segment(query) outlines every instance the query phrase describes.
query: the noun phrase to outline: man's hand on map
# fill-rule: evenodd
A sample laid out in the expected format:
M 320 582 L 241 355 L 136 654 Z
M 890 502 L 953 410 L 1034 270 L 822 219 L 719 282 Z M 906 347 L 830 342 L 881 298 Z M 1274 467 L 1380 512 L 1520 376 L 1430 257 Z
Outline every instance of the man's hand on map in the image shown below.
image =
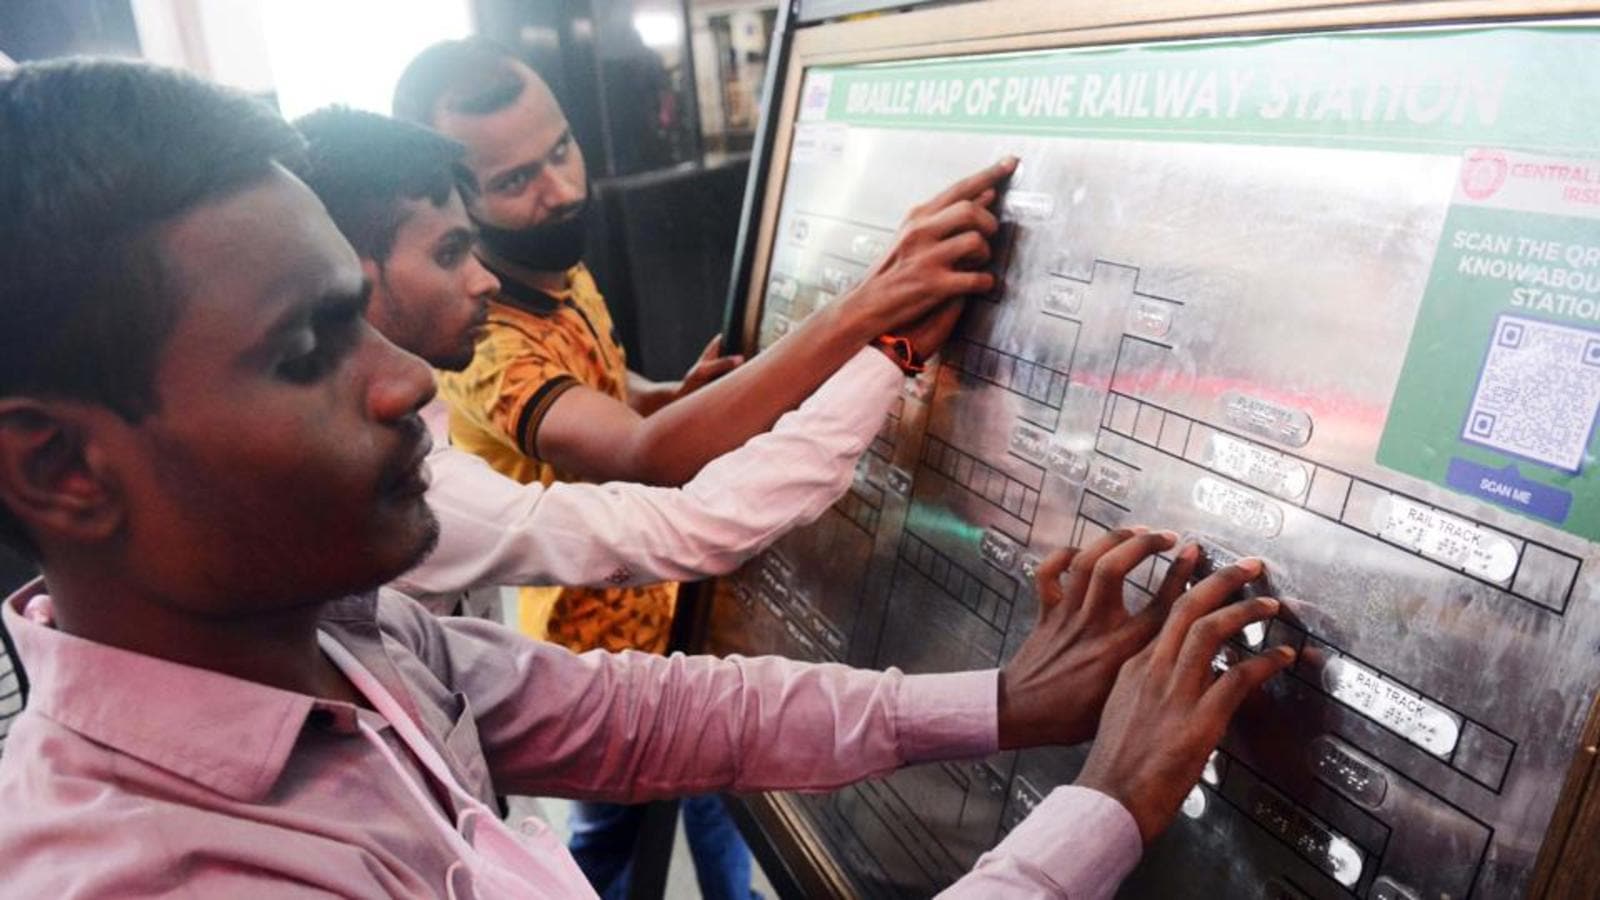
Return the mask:
M 965 301 L 959 297 L 950 300 L 910 325 L 898 331 L 897 335 L 909 340 L 919 358 L 925 360 L 941 349 L 953 330 L 965 307 Z
M 1140 612 L 1130 616 L 1124 603 L 1124 579 L 1154 554 L 1175 547 L 1177 534 L 1136 528 L 1111 531 L 1083 549 L 1069 548 L 1057 552 L 1042 562 L 1036 576 L 1039 605 L 1038 622 L 1013 659 L 1001 670 L 999 696 L 1001 748 L 1080 743 L 1091 738 L 1119 669 L 1157 634 L 1169 609 L 1193 575 L 1201 557 L 1198 545 L 1185 545 L 1176 554 L 1154 599 Z
M 981 270 L 992 254 L 989 241 L 1000 225 L 990 207 L 998 195 L 998 185 L 1016 169 L 1017 159 L 1010 157 L 952 184 L 930 200 L 912 208 L 887 252 L 870 267 L 862 281 L 844 299 L 841 305 L 858 317 L 863 333 L 874 336 L 910 327 L 952 298 L 989 292 L 995 282 L 992 274 Z M 932 352 L 918 345 L 918 353 Z
M 1294 650 L 1277 646 L 1235 663 L 1218 677 L 1212 663 L 1227 640 L 1251 623 L 1268 619 L 1278 612 L 1278 601 L 1264 596 L 1228 603 L 1237 590 L 1262 574 L 1261 562 L 1247 559 L 1214 573 L 1178 598 L 1156 637 L 1123 666 L 1110 693 L 1090 752 L 1076 783 L 1116 798 L 1132 815 L 1147 844 L 1170 823 L 1184 799 L 1200 779 L 1205 764 L 1241 703 L 1267 680 L 1294 662 Z

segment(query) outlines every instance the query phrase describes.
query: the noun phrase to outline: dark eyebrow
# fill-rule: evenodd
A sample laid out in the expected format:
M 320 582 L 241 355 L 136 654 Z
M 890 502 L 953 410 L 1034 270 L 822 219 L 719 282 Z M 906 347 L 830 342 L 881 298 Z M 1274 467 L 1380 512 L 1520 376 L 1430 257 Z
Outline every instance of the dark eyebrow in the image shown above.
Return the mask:
M 340 290 L 331 291 L 316 299 L 310 306 L 310 316 L 314 320 L 364 315 L 370 303 L 374 283 L 370 279 L 363 277 L 358 287 L 353 292 Z
M 373 286 L 370 279 L 363 278 L 355 289 L 335 288 L 308 302 L 292 305 L 279 315 L 265 331 L 255 345 L 258 350 L 270 348 L 286 334 L 313 321 L 338 318 L 349 315 L 363 315 L 369 303 Z
M 571 127 L 567 126 L 553 143 L 534 160 L 516 165 L 495 174 L 486 181 L 486 190 L 495 190 L 504 182 L 513 176 L 523 173 L 532 181 L 545 166 L 548 158 L 556 148 L 572 139 Z
M 516 175 L 525 175 L 530 181 L 535 179 L 544 166 L 544 162 L 540 160 L 514 166 L 488 179 L 486 189 L 492 191 L 499 189 L 502 185 Z
M 443 233 L 435 243 L 435 250 L 450 244 L 463 243 L 470 244 L 476 240 L 477 232 L 475 228 L 466 226 L 454 226 Z
M 570 126 L 566 126 L 557 138 L 544 152 L 540 158 L 547 159 L 554 151 L 558 147 L 571 140 L 572 134 Z

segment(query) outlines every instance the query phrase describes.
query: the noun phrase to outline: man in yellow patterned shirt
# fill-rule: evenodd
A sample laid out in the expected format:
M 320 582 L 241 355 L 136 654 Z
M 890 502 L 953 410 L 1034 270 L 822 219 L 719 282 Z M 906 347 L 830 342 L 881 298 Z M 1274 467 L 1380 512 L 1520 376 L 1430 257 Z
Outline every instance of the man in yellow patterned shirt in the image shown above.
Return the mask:
M 499 471 L 524 483 L 580 480 L 585 473 L 564 469 L 523 449 L 537 447 L 536 439 L 523 444 L 520 436 L 536 437 L 550 409 L 566 392 L 581 386 L 628 404 L 630 373 L 606 306 L 582 262 L 569 269 L 567 288 L 544 293 L 506 274 L 503 265 L 488 264 L 503 283 L 499 296 L 490 305 L 489 317 L 472 364 L 463 372 L 440 372 L 438 386 L 451 405 L 451 436 L 456 446 L 484 458 Z M 640 586 L 607 588 L 533 587 L 520 589 L 521 615 L 525 630 L 579 652 L 595 648 L 662 652 L 666 648 L 677 589 L 675 582 Z
M 439 374 L 439 391 L 451 406 L 451 440 L 517 480 L 622 480 L 677 486 L 694 475 L 705 463 L 764 431 L 848 360 L 881 338 L 886 352 L 909 370 L 918 364 L 916 347 L 936 348 L 948 334 L 960 306 L 947 301 L 991 289 L 988 240 L 999 225 L 987 208 L 1015 161 L 1007 161 L 964 179 L 912 212 L 893 245 L 857 288 L 812 315 L 748 365 L 719 356 L 715 340 L 682 383 L 653 383 L 630 372 L 604 303 L 581 259 L 588 206 L 588 172 L 561 107 L 543 80 L 505 48 L 476 39 L 437 44 L 411 61 L 395 90 L 395 115 L 433 128 L 462 143 L 476 190 L 468 208 L 479 229 L 481 260 L 502 282 L 472 363 L 462 372 Z M 543 608 L 546 636 L 575 650 L 665 649 L 676 586 L 658 585 L 605 591 L 559 589 L 529 598 L 537 619 Z M 749 897 L 749 854 L 715 797 L 685 801 L 686 830 L 704 897 Z M 637 827 L 636 809 L 580 803 L 573 816 L 572 852 L 601 897 L 625 896 L 629 877 L 627 864 Z

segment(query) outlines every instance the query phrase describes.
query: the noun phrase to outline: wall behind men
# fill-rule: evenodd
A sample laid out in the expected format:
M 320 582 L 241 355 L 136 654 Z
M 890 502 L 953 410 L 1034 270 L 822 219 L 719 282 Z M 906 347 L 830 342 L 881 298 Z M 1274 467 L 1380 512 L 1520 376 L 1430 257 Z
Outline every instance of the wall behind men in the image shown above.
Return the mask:
M 0 5 L 0 51 L 18 62 L 74 54 L 137 56 L 141 51 L 129 0 L 4 0 Z
M 606 298 L 634 371 L 656 380 L 680 379 L 713 335 L 721 329 L 749 157 L 743 154 L 706 163 L 599 181 L 594 186 L 595 220 L 592 227 L 588 262 Z

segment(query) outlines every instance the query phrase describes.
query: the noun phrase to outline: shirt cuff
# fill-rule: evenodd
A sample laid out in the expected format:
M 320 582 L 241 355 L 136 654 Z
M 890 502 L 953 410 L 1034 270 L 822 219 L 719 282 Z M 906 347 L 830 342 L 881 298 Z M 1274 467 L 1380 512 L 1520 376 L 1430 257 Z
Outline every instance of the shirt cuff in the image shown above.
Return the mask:
M 864 370 L 870 374 L 863 374 L 862 377 L 871 377 L 889 385 L 898 385 L 905 380 L 905 372 L 884 353 L 870 346 L 859 351 L 847 365 Z
M 930 761 L 984 757 L 998 750 L 998 670 L 902 676 L 899 692 L 897 732 L 903 762 L 907 764 Z
M 807 405 L 819 404 L 830 407 L 842 404 L 863 403 L 869 398 L 879 397 L 892 398 L 904 380 L 904 375 L 897 365 L 876 349 L 865 347 L 860 350 L 823 383 L 808 401 Z
M 1097 900 L 1111 897 L 1141 857 L 1143 845 L 1138 828 L 1130 812 L 1112 797 L 1088 788 L 1069 785 L 1056 788 L 990 854 L 1013 859 L 1051 880 L 1062 895 L 1077 900 Z

